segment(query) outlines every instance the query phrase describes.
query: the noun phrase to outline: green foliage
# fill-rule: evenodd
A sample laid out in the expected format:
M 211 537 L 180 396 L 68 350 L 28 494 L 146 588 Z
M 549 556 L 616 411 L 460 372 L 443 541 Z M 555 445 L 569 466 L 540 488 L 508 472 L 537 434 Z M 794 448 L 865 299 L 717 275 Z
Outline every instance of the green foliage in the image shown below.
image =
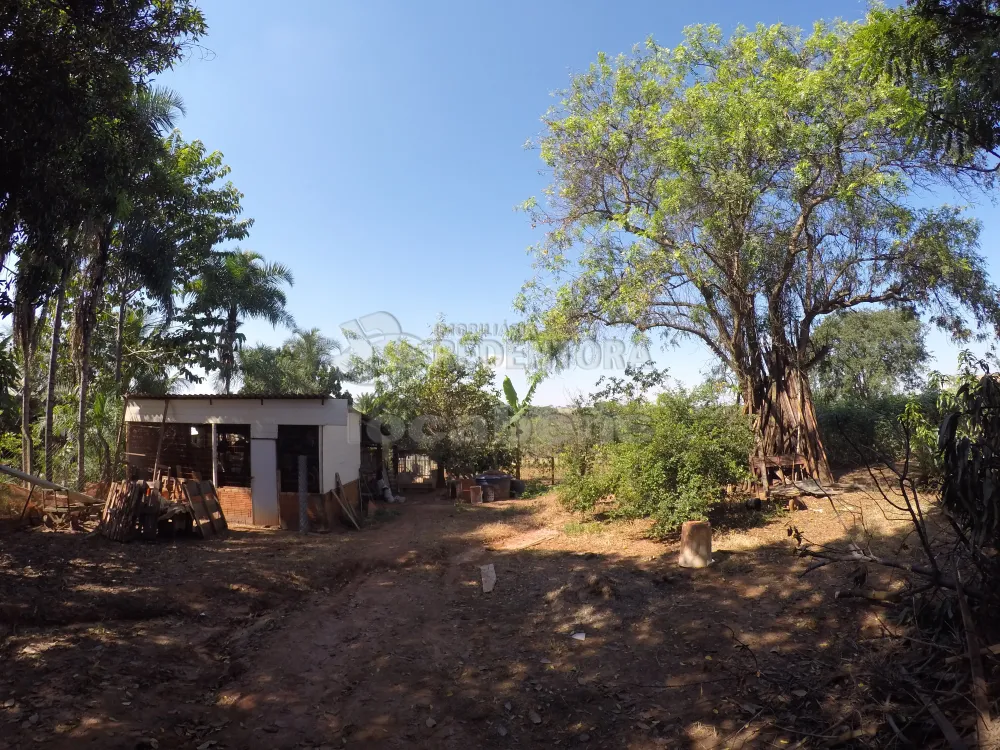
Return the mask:
M 831 465 L 841 468 L 855 468 L 870 464 L 877 464 L 886 459 L 891 460 L 900 455 L 903 447 L 903 436 L 899 429 L 899 421 L 910 398 L 900 395 L 888 395 L 864 401 L 855 398 L 821 403 L 817 405 L 817 419 Z
M 513 429 L 515 436 L 515 452 L 514 457 L 515 475 L 519 480 L 521 476 L 522 448 L 522 429 L 520 423 L 527 414 L 536 388 L 541 379 L 541 375 L 535 375 L 530 381 L 528 389 L 523 398 L 519 399 L 509 375 L 504 378 L 502 385 L 509 412 L 507 424 L 507 429 Z
M 1000 451 L 1000 377 L 990 371 L 986 362 L 980 362 L 978 376 L 968 368 L 950 403 L 952 407 L 941 424 L 938 444 L 943 465 L 942 503 L 972 549 L 978 561 L 985 563 L 982 549 L 1000 550 L 1000 470 L 996 458 Z M 998 567 L 995 559 L 989 562 L 996 576 Z
M 738 482 L 747 476 L 747 458 L 753 443 L 749 421 L 737 406 L 720 401 L 718 392 L 701 389 L 691 392 L 678 388 L 659 395 L 655 402 L 635 404 L 630 427 L 619 434 L 616 442 L 595 443 L 585 455 L 579 451 L 567 452 L 562 459 L 571 469 L 557 490 L 565 507 L 578 512 L 591 512 L 602 502 L 610 503 L 609 516 L 617 518 L 651 517 L 655 520 L 654 533 L 663 534 L 673 531 L 686 520 L 704 518 L 712 504 L 720 497 L 724 486 Z
M 568 536 L 577 536 L 595 534 L 599 534 L 602 530 L 602 524 L 598 522 L 589 522 L 585 523 L 577 522 L 572 522 L 565 524 L 563 531 Z
M 877 8 L 869 14 L 866 27 L 859 36 L 860 47 L 867 60 L 866 79 L 876 80 L 887 75 L 910 91 L 922 106 L 922 111 L 905 124 L 916 140 L 951 161 L 961 164 L 971 152 L 981 149 L 993 153 L 1000 144 L 1000 49 L 1000 4 L 995 0 L 911 0 L 905 6 L 893 9 Z
M 539 479 L 528 479 L 524 481 L 524 491 L 518 496 L 522 499 L 532 499 L 548 493 L 552 489 L 550 485 Z
M 506 375 L 502 384 L 504 396 L 510 411 L 510 415 L 508 426 L 514 426 L 524 418 L 530 406 L 536 388 L 541 379 L 538 375 L 530 380 L 529 387 L 523 398 L 519 399 L 512 382 Z
M 473 356 L 471 349 L 463 354 L 452 351 L 439 341 L 431 345 L 430 353 L 405 341 L 394 341 L 374 353 L 368 360 L 355 362 L 352 378 L 358 380 L 372 380 L 375 392 L 366 400 L 367 413 L 384 423 L 399 447 L 424 451 L 454 475 L 466 475 L 489 469 L 508 469 L 513 463 L 513 455 L 507 443 L 506 427 L 508 421 L 505 407 L 494 385 L 494 371 L 490 364 Z
M 193 280 L 186 291 L 193 297 L 189 310 L 194 316 L 203 316 L 205 324 L 216 329 L 219 379 L 226 393 L 231 392 L 232 383 L 237 374 L 237 356 L 246 338 L 239 330 L 244 319 L 255 318 L 266 320 L 273 326 L 283 325 L 292 326 L 294 321 L 286 309 L 287 299 L 284 287 L 292 285 L 294 280 L 291 271 L 283 264 L 267 262 L 259 253 L 244 250 L 214 252 L 199 277 Z
M 924 344 L 925 327 L 910 310 L 853 310 L 826 317 L 814 331 L 813 342 L 821 358 L 814 370 L 818 398 L 829 401 L 854 398 L 864 401 L 879 399 L 894 393 L 917 390 L 921 383 L 921 375 L 929 356 Z
M 6 7 L 0 14 L 0 100 L 6 104 L 0 109 L 0 197 L 0 260 L 5 259 L 16 237 L 53 241 L 48 251 L 57 257 L 69 249 L 61 241 L 65 229 L 109 210 L 140 151 L 134 137 L 147 120 L 144 108 L 150 78 L 170 67 L 206 30 L 203 16 L 191 0 L 124 0 L 112 3 L 71 3 L 30 0 Z
M 940 421 L 942 392 L 937 384 L 918 393 L 910 395 L 892 394 L 865 401 L 847 398 L 832 402 L 821 402 L 817 407 L 817 418 L 831 464 L 841 469 L 852 469 L 893 465 L 906 459 L 908 449 L 911 475 L 919 484 L 934 484 L 940 480 L 940 463 L 937 458 L 937 425 Z
M 739 29 L 727 40 L 715 25 L 689 28 L 681 45 L 669 50 L 651 41 L 616 60 L 601 55 L 586 73 L 576 76 L 559 104 L 546 117 L 540 152 L 554 179 L 545 200 L 525 204 L 534 221 L 548 231 L 536 251 L 538 275 L 527 283 L 516 305 L 528 318 L 517 334 L 549 355 L 611 327 L 626 327 L 642 337 L 658 331 L 670 342 L 682 336 L 699 338 L 734 374 L 746 406 L 756 415 L 761 451 L 782 454 L 790 447 L 773 436 L 796 434 L 812 401 L 806 391 L 801 408 L 795 383 L 811 366 L 813 324 L 833 312 L 874 304 L 910 305 L 958 337 L 968 337 L 967 315 L 989 328 L 1000 326 L 1000 303 L 977 248 L 979 224 L 954 206 L 928 204 L 919 191 L 956 180 L 967 186 L 989 184 L 990 177 L 970 170 L 957 173 L 914 145 L 900 124 L 922 115 L 923 105 L 904 88 L 885 78 L 861 80 L 866 57 L 854 40 L 859 24 L 816 24 L 811 34 L 783 25 Z M 806 425 L 802 443 L 823 474 L 826 463 L 820 446 Z
M 306 331 L 299 330 L 279 347 L 260 345 L 243 349 L 239 354 L 240 375 L 242 379 L 242 392 L 250 394 L 303 394 L 326 395 L 338 398 L 350 397 L 342 388 L 343 374 L 332 363 L 334 353 L 340 350 L 339 342 L 321 335 L 319 328 Z

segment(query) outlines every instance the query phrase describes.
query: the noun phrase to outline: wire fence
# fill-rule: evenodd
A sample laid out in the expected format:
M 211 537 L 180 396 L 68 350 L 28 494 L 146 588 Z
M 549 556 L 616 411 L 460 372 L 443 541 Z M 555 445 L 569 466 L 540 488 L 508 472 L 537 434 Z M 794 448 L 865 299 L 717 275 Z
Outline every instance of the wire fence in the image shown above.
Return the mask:
M 526 480 L 537 480 L 553 486 L 561 480 L 560 467 L 560 462 L 556 456 L 523 456 L 521 460 L 521 479 Z

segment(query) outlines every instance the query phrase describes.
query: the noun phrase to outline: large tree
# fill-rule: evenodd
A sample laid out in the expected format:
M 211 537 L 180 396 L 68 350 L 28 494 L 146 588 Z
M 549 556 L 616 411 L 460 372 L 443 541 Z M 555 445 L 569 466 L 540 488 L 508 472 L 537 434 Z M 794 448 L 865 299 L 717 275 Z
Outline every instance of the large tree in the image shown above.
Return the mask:
M 807 374 L 816 362 L 811 339 L 814 325 L 829 313 L 871 303 L 928 308 L 933 320 L 958 335 L 968 334 L 962 315 L 969 312 L 983 325 L 1000 320 L 995 288 L 987 283 L 976 245 L 979 226 L 953 207 L 930 207 L 914 198 L 914 190 L 950 177 L 971 181 L 976 171 L 948 171 L 898 131 L 898 125 L 921 109 L 910 93 L 885 78 L 861 82 L 852 25 L 818 26 L 810 36 L 782 25 L 738 31 L 726 42 L 717 27 L 688 28 L 684 42 L 673 51 L 650 42 L 629 57 L 599 58 L 587 73 L 575 77 L 561 104 L 548 114 L 540 151 L 555 180 L 544 203 L 528 202 L 536 220 L 549 230 L 537 252 L 540 276 L 528 284 L 518 304 L 530 316 L 521 333 L 548 351 L 611 326 L 699 339 L 735 374 L 747 409 L 755 416 L 756 451 L 761 454 L 803 453 L 817 478 L 832 477 L 818 431 Z
M 832 400 L 853 398 L 866 401 L 919 387 L 929 356 L 925 343 L 926 326 L 911 311 L 903 309 L 883 309 L 879 310 L 850 310 L 828 316 L 817 326 L 813 334 L 813 341 L 821 357 L 813 372 L 822 397 Z
M 68 0 L 17 0 L 0 4 L 0 146 L 0 262 L 26 234 L 55 231 L 55 221 L 81 220 L 107 192 L 106 183 L 117 176 L 109 161 L 108 138 L 101 137 L 116 130 L 133 117 L 135 94 L 151 77 L 169 67 L 206 29 L 204 18 L 192 0 L 118 0 L 114 2 L 75 2 Z M 49 251 L 58 256 L 60 248 L 53 244 Z
M 430 346 L 418 347 L 405 341 L 391 341 L 366 360 L 353 362 L 352 378 L 374 384 L 374 393 L 363 400 L 363 411 L 373 419 L 373 425 L 384 425 L 397 447 L 421 450 L 454 475 L 461 475 L 509 466 L 514 458 L 507 445 L 506 427 L 508 422 L 506 409 L 494 384 L 495 374 L 491 364 L 475 356 L 471 344 L 456 352 L 443 345 L 440 335 L 447 329 L 440 325 Z

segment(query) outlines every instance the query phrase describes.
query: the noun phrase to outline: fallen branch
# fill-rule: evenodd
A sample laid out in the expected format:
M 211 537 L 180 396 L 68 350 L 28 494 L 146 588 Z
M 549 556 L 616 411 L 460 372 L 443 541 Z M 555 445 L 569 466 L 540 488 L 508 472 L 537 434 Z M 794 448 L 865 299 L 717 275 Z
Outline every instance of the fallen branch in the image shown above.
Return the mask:
M 904 571 L 929 579 L 933 583 L 941 587 L 956 591 L 960 590 L 958 582 L 954 579 L 930 568 L 920 565 L 905 563 L 893 559 L 883 558 L 865 552 L 856 547 L 851 552 L 834 552 L 813 549 L 803 546 L 798 549 L 799 555 L 812 557 L 831 562 L 867 563 Z M 985 598 L 983 594 L 977 590 L 971 589 L 963 589 L 967 595 L 979 599 Z
M 935 722 L 941 730 L 951 750 L 968 750 L 967 746 L 957 732 L 954 727 L 947 719 L 936 704 L 924 694 L 918 690 L 917 694 L 928 710 Z
M 891 714 L 886 714 L 886 718 L 889 725 L 892 730 L 901 743 L 907 746 L 912 746 L 912 743 L 902 733 Z
M 1000 656 L 1000 643 L 985 647 L 982 647 L 979 651 L 980 656 Z M 968 658 L 968 654 L 963 653 L 952 656 L 945 659 L 945 664 L 954 664 Z
M 977 714 L 976 725 L 979 747 L 984 749 L 991 732 L 990 704 L 977 633 L 969 605 L 961 584 L 961 575 L 956 566 L 955 575 L 958 586 L 958 597 L 960 610 L 966 634 L 967 651 L 972 679 L 973 698 Z
M 858 598 L 869 600 L 884 604 L 890 604 L 897 603 L 901 597 L 901 592 L 890 592 L 874 590 L 837 590 L 835 593 L 835 599 Z

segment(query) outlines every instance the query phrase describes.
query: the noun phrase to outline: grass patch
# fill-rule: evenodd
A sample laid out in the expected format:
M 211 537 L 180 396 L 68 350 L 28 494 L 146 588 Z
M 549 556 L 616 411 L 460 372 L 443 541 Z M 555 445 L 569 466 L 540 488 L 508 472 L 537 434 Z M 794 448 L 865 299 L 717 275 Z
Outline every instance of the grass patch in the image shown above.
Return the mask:
M 531 499 L 539 497 L 551 491 L 554 488 L 546 482 L 540 479 L 526 479 L 524 492 L 518 496 L 522 499 Z
M 402 511 L 395 508 L 379 507 L 376 510 L 371 520 L 380 521 L 387 521 L 393 519 L 402 515 Z
M 595 521 L 593 522 L 573 522 L 567 523 L 564 527 L 564 533 L 568 536 L 578 536 L 592 534 L 599 534 L 602 530 L 602 524 Z

